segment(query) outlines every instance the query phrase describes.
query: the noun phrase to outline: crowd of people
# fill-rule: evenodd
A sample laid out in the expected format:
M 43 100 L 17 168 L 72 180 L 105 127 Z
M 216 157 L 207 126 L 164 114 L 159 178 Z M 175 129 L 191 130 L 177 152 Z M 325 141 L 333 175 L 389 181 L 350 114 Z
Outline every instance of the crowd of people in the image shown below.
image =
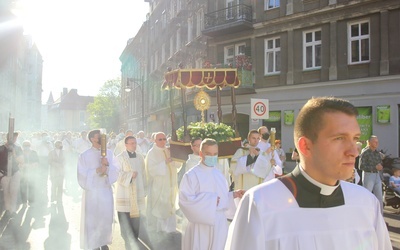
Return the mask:
M 7 142 L 5 133 L 2 137 L 4 145 L 0 152 L 7 151 L 13 157 L 11 169 L 8 161 L 9 170 L 0 174 L 4 197 L 5 215 L 12 217 L 19 203 L 39 207 L 44 212 L 48 204 L 62 203 L 63 192 L 79 198 L 78 188 L 82 189 L 81 249 L 107 249 L 111 242 L 115 210 L 126 249 L 154 249 L 154 241 L 166 235 L 177 233 L 177 213 L 183 216 L 182 229 L 182 249 L 339 249 L 391 249 L 391 243 L 383 217 L 382 192 L 379 173 L 382 169 L 382 156 L 377 150 L 379 144 L 377 136 L 371 136 L 366 147 L 359 152 L 360 130 L 356 119 L 357 111 L 349 102 L 340 99 L 323 97 L 310 99 L 301 110 L 296 120 L 294 131 L 295 150 L 291 158 L 296 161 L 296 167 L 292 172 L 285 174 L 284 169 L 286 158 L 279 139 L 271 145 L 268 127 L 262 126 L 256 130 L 250 130 L 245 141 L 229 161 L 218 159 L 218 144 L 214 139 L 192 138 L 191 145 L 192 153 L 184 163 L 172 158 L 168 143 L 169 137 L 163 132 L 155 132 L 148 139 L 143 131 L 120 130 L 118 134 L 109 133 L 106 148 L 102 147 L 102 134 L 100 130 L 78 133 L 15 133 L 12 143 Z M 395 189 L 400 187 L 400 171 L 395 171 L 391 183 Z M 360 169 L 363 186 L 351 184 L 357 174 Z M 36 214 L 37 227 L 43 226 L 43 212 Z M 48 198 L 47 179 L 52 183 Z M 6 148 L 12 144 L 12 150 Z

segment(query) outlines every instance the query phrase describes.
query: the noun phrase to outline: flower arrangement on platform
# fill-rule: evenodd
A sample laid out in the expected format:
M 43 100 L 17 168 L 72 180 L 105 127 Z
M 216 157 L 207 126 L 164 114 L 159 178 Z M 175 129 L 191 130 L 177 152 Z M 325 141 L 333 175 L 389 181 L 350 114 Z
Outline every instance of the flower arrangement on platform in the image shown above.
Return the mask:
M 229 141 L 235 137 L 235 132 L 233 128 L 228 125 L 221 123 L 215 123 L 211 122 L 207 123 L 197 122 L 192 122 L 187 127 L 190 138 L 203 138 L 201 139 L 209 138 L 214 139 L 218 142 L 222 142 Z M 179 141 L 183 140 L 184 131 L 184 127 L 182 125 L 176 132 Z
M 244 69 L 250 71 L 252 70 L 252 66 L 251 59 L 249 56 L 245 55 L 239 55 L 235 57 L 235 62 L 236 68 L 240 69 Z

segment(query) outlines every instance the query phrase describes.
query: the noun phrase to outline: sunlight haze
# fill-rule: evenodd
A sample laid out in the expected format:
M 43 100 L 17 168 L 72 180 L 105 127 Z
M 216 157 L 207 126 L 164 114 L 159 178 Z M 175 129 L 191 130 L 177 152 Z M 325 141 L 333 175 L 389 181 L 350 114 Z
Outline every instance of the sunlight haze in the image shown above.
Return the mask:
M 105 81 L 121 77 L 120 69 L 121 65 L 119 58 L 129 38 L 134 37 L 145 20 L 149 5 L 142 0 L 125 0 L 105 1 L 85 0 L 87 1 L 75 0 L 66 1 L 60 0 L 20 0 L 16 13 L 21 19 L 24 26 L 25 34 L 31 34 L 43 58 L 43 87 L 42 102 L 46 102 L 51 90 L 54 98 L 58 98 L 64 87 L 69 89 L 76 88 L 79 95 L 96 95 Z

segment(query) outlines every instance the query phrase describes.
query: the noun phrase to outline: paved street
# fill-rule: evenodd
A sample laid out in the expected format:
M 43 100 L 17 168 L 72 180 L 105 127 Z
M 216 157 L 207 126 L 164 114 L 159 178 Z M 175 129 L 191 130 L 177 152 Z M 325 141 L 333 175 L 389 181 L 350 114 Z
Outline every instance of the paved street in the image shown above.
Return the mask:
M 34 218 L 36 211 L 32 208 L 28 206 L 21 206 L 16 216 L 11 220 L 3 216 L 0 220 L 0 250 L 24 250 L 28 249 L 37 250 L 73 250 L 80 249 L 79 245 L 80 217 L 81 212 L 80 199 L 74 199 L 70 196 L 64 195 L 63 200 L 63 206 L 52 205 L 45 214 L 43 225 L 37 225 Z M 152 236 L 151 238 L 155 249 L 172 250 L 180 249 L 180 245 L 181 237 L 180 233 L 173 234 Z M 120 234 L 120 228 L 117 220 L 113 226 L 113 242 L 110 246 L 110 250 L 120 250 L 125 249 L 124 242 Z M 146 249 L 144 246 L 139 249 Z
M 80 207 L 80 199 L 74 199 L 70 196 L 64 195 L 64 206 L 52 205 L 44 215 L 44 225 L 36 224 L 34 218 L 36 213 L 33 208 L 26 206 L 22 206 L 16 216 L 12 220 L 8 220 L 3 216 L 0 222 L 0 250 L 27 250 L 25 249 L 40 250 L 44 249 L 53 250 L 72 250 L 79 249 Z M 391 239 L 395 250 L 400 250 L 400 215 L 396 213 L 400 210 L 389 207 L 385 207 L 385 220 L 388 224 Z M 170 250 L 180 250 L 181 234 L 171 234 L 162 236 L 150 236 L 155 249 Z M 120 229 L 117 221 L 114 225 L 113 242 L 109 249 L 116 250 L 120 250 L 125 249 L 123 240 L 120 234 Z M 147 249 L 143 247 L 140 249 Z

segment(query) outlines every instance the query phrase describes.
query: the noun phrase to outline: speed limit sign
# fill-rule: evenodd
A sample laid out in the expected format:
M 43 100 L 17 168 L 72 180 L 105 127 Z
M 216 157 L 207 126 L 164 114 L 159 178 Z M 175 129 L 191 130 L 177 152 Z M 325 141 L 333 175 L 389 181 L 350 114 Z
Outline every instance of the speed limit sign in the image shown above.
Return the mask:
M 269 100 L 267 99 L 253 99 L 252 97 L 251 102 L 251 119 L 268 119 L 269 117 Z

